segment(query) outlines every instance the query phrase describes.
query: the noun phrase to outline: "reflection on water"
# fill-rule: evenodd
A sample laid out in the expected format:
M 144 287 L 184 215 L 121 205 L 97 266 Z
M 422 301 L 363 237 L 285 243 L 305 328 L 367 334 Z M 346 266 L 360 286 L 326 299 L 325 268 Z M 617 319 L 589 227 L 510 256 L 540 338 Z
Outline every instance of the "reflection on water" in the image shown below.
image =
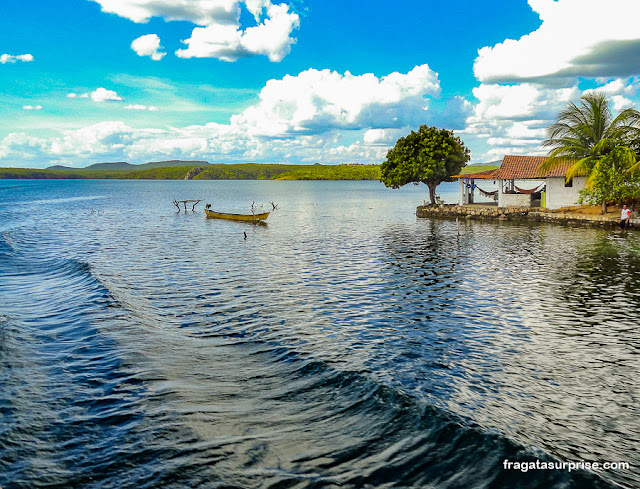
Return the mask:
M 636 234 L 549 225 L 415 219 L 413 209 L 425 196 L 413 188 L 391 191 L 374 182 L 60 182 L 27 182 L 19 192 L 0 181 L 0 201 L 18 204 L 1 207 L 0 276 L 0 407 L 4 419 L 0 432 L 0 485 L 4 487 L 420 487 L 608 487 L 614 482 L 631 487 L 640 486 L 640 431 L 637 401 L 640 241 Z M 175 213 L 172 198 L 204 198 L 223 210 L 242 213 L 251 202 L 279 204 L 266 226 L 205 219 L 201 212 Z M 503 460 L 536 460 L 630 462 L 631 469 L 596 473 L 556 471 L 522 473 L 503 469 Z

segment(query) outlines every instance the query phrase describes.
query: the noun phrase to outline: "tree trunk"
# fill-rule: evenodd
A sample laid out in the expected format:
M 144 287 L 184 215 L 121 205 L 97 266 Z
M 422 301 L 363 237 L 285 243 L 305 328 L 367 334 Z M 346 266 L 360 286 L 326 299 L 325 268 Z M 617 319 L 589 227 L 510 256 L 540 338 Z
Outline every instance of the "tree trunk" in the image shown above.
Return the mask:
M 601 210 L 601 214 L 603 214 L 603 215 L 607 213 L 607 205 L 606 201 L 603 201 L 602 204 Z
M 429 183 L 425 182 L 429 190 L 430 199 L 431 205 L 436 205 L 436 185 L 432 183 Z

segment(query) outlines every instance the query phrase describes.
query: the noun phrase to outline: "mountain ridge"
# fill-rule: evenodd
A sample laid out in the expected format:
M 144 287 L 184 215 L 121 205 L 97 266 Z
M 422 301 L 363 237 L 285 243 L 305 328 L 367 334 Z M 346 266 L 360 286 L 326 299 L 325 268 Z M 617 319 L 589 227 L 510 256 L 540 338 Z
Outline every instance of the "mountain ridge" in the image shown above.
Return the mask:
M 164 161 L 150 162 L 142 164 L 131 164 L 127 162 L 107 162 L 91 164 L 85 167 L 78 168 L 61 165 L 56 165 L 45 168 L 47 170 L 67 170 L 80 171 L 84 170 L 101 171 L 119 171 L 124 170 L 133 171 L 160 168 L 167 168 L 187 166 L 210 166 L 209 162 L 202 160 L 166 160 Z

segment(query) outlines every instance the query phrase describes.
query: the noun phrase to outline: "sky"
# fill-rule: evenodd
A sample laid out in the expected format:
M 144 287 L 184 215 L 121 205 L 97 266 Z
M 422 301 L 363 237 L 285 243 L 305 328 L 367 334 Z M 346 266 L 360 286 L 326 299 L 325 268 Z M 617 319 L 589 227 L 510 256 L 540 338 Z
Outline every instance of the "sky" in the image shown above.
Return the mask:
M 452 129 L 471 151 L 471 164 L 501 160 L 504 155 L 544 155 L 545 129 L 569 102 L 577 103 L 584 92 L 596 89 L 608 94 L 614 112 L 629 107 L 640 108 L 640 2 L 636 0 L 434 0 L 382 2 L 375 0 L 98 0 L 25 0 L 3 3 L 0 19 L 0 167 L 42 168 L 59 164 L 75 167 L 110 161 L 137 163 L 174 159 L 207 160 L 214 163 L 381 163 L 396 140 L 423 124 Z

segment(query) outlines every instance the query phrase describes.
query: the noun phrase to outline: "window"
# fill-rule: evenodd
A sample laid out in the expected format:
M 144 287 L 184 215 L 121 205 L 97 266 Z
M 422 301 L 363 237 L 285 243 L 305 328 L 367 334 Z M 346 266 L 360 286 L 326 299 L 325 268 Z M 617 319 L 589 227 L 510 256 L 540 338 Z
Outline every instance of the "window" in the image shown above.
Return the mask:
M 574 186 L 573 185 L 573 179 L 569 179 L 571 180 L 565 181 L 565 186 L 566 188 Z

